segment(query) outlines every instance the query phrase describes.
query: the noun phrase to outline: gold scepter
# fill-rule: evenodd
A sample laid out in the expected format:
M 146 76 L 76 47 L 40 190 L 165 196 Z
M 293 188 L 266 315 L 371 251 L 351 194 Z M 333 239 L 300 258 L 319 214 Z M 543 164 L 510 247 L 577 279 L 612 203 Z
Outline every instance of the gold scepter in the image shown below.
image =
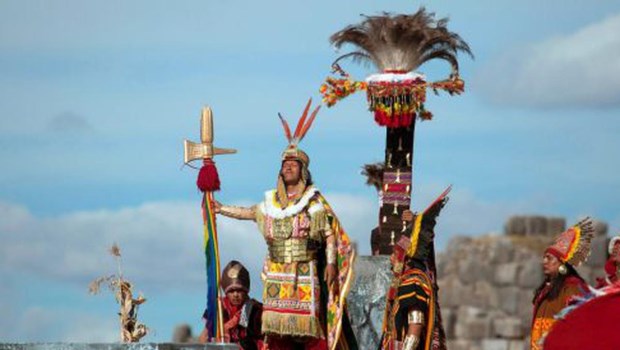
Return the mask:
M 220 190 L 220 179 L 213 159 L 215 155 L 236 153 L 235 149 L 223 149 L 213 146 L 213 115 L 211 107 L 207 106 L 202 109 L 201 120 L 201 143 L 195 143 L 184 139 L 184 163 L 188 165 L 191 161 L 202 159 L 203 165 L 198 175 L 197 186 L 204 194 L 202 203 L 204 226 L 204 240 L 206 263 L 207 285 L 207 309 L 206 314 L 207 322 L 206 326 L 210 337 L 215 337 L 217 342 L 223 342 L 223 313 L 221 304 L 219 275 L 220 267 L 218 241 L 215 217 L 213 192 Z

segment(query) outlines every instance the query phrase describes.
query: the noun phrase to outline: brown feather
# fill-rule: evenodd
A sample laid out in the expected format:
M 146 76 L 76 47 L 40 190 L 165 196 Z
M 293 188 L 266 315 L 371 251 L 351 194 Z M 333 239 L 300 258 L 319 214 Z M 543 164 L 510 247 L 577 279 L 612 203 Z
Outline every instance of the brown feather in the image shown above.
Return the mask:
M 362 168 L 362 175 L 366 176 L 366 184 L 375 187 L 376 190 L 379 191 L 381 190 L 383 182 L 384 164 L 382 163 L 375 163 L 373 164 L 365 164 Z
M 303 139 L 307 133 L 313 123 L 315 119 L 317 114 L 321 107 L 321 105 L 318 105 L 312 113 L 308 121 L 305 126 L 304 125 L 300 135 L 299 136 L 299 140 Z
M 336 61 L 345 58 L 352 58 L 356 60 L 370 60 L 379 70 L 392 69 L 411 71 L 417 69 L 420 65 L 433 58 L 440 58 L 446 60 L 452 65 L 453 73 L 458 73 L 457 56 L 459 52 L 467 53 L 473 58 L 472 52 L 468 45 L 458 34 L 451 32 L 447 29 L 448 18 L 436 20 L 434 13 L 430 13 L 422 8 L 412 15 L 391 15 L 387 12 L 377 16 L 364 16 L 364 20 L 356 25 L 350 25 L 330 37 L 330 41 L 337 49 L 347 44 L 357 47 L 357 51 L 340 56 Z
M 300 134 L 303 128 L 303 126 L 307 117 L 308 112 L 312 101 L 312 99 L 310 98 L 304 110 L 302 115 L 297 124 L 293 137 L 298 141 L 300 140 L 302 136 L 300 136 Z
M 285 132 L 285 136 L 286 136 L 289 143 L 291 142 L 292 138 L 291 131 L 289 126 L 287 122 L 284 118 L 279 112 L 278 115 L 281 121 Z

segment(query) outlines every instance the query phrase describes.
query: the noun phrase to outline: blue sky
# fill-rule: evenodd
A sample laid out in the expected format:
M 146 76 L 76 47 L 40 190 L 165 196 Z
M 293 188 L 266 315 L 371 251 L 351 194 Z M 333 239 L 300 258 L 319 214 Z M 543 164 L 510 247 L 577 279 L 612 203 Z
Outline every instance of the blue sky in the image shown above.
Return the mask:
M 146 340 L 169 341 L 174 324 L 187 321 L 197 330 L 204 302 L 199 195 L 194 185 L 196 171 L 182 166 L 182 139 L 198 139 L 200 108 L 207 103 L 214 108 L 216 145 L 238 149 L 238 154 L 216 159 L 224 187 L 217 197 L 227 203 L 250 204 L 260 201 L 263 191 L 273 186 L 284 139 L 277 116 L 279 111 L 292 120 L 299 115 L 308 97 L 320 100 L 317 91 L 337 53 L 328 44 L 330 34 L 370 13 L 415 11 L 421 5 L 450 20 L 450 27 L 470 43 L 476 59 L 461 58 L 461 73 L 467 84 L 465 95 L 429 97 L 428 107 L 436 118 L 419 126 L 416 136 L 414 207 L 420 208 L 449 184 L 454 185 L 451 201 L 441 217 L 437 243 L 442 249 L 453 235 L 500 232 L 508 215 L 535 213 L 565 217 L 570 221 L 587 214 L 608 222 L 613 233 L 620 229 L 620 215 L 617 211 L 620 133 L 620 4 L 616 1 L 479 1 L 475 2 L 343 1 L 336 2 L 236 1 L 0 1 L 0 234 L 0 341 L 114 341 L 118 338 L 114 303 L 111 295 L 88 296 L 86 292 L 89 280 L 114 272 L 115 264 L 105 250 L 114 242 L 121 244 L 126 274 L 149 300 L 141 310 L 142 320 L 155 331 Z M 311 154 L 313 177 L 335 208 L 363 255 L 368 253 L 368 235 L 376 213 L 376 195 L 359 174 L 360 165 L 382 159 L 384 130 L 374 125 L 361 93 L 321 112 L 303 146 Z M 255 280 L 254 295 L 259 296 L 258 272 L 265 248 L 253 224 L 219 220 L 223 260 L 239 258 L 249 266 Z M 431 79 L 442 79 L 449 70 L 443 63 L 430 63 L 420 69 Z M 360 80 L 373 70 L 347 63 L 343 67 Z

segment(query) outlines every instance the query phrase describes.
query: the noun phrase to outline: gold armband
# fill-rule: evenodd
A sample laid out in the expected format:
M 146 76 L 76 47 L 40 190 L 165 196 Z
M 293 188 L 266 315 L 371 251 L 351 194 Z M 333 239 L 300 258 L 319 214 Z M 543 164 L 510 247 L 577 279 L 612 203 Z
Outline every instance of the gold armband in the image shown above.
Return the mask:
M 402 350 L 415 350 L 420 340 L 419 337 L 413 334 L 408 334 L 405 338 L 402 344 Z
M 255 218 L 255 207 L 246 208 L 248 207 L 229 206 L 223 205 L 220 208 L 220 213 L 225 216 L 237 219 L 254 220 Z
M 417 310 L 411 310 L 408 314 L 408 324 L 420 324 L 420 325 L 424 324 L 424 315 L 421 311 Z
M 328 244 L 326 247 L 326 256 L 327 264 L 331 264 L 336 265 L 337 260 L 337 256 L 336 245 L 334 244 Z

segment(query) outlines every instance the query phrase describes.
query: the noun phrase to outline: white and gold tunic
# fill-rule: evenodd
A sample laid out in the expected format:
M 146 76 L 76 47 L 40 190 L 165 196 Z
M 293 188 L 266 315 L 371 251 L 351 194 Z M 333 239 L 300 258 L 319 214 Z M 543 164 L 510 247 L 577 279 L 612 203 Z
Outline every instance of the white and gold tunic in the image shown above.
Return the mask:
M 320 287 L 317 262 L 317 258 L 324 246 L 324 241 L 331 233 L 328 212 L 320 200 L 320 193 L 311 185 L 296 203 L 283 208 L 279 204 L 275 190 L 266 192 L 264 201 L 256 207 L 256 220 L 268 246 L 268 255 L 265 261 L 262 277 L 264 285 L 263 300 L 262 331 L 267 334 L 319 337 L 325 337 L 319 320 L 320 302 Z

